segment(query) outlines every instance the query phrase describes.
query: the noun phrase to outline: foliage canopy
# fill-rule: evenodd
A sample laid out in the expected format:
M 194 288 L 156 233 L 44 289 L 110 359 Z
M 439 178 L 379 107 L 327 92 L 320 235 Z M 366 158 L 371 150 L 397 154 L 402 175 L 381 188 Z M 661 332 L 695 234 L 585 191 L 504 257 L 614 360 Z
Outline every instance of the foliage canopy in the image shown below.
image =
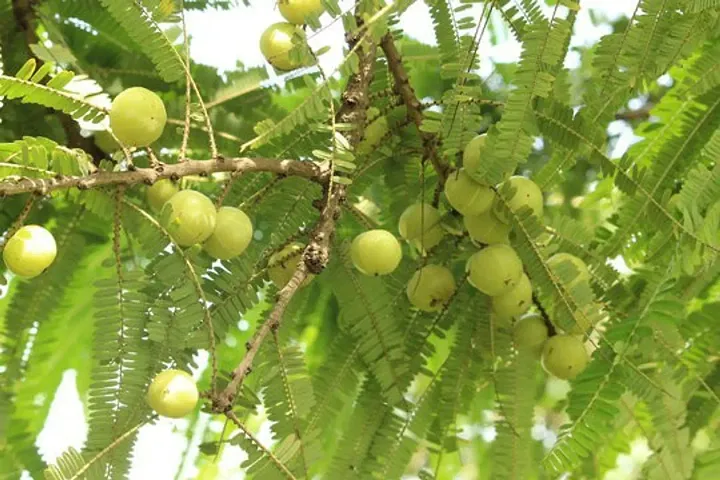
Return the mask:
M 283 75 L 283 85 L 270 82 L 266 68 L 244 66 L 225 73 L 189 59 L 184 12 L 233 6 L 231 0 L 0 0 L 0 228 L 4 244 L 22 225 L 44 225 L 58 243 L 54 264 L 34 279 L 20 279 L 0 265 L 0 478 L 128 479 L 138 432 L 158 419 L 144 399 L 154 375 L 169 368 L 195 372 L 203 403 L 182 424 L 189 445 L 182 458 L 203 479 L 226 478 L 241 471 L 252 479 L 371 479 L 428 478 L 549 479 L 570 471 L 573 478 L 603 478 L 638 439 L 646 439 L 653 453 L 640 468 L 642 479 L 720 479 L 720 260 L 720 3 L 716 0 L 639 0 L 630 19 L 594 19 L 610 31 L 591 47 L 571 44 L 583 0 L 394 0 L 322 1 L 326 14 L 307 17 L 307 38 L 332 22 L 343 22 L 347 43 L 341 64 L 332 72 L 317 68 L 324 51 L 300 49 L 292 63 L 305 66 Z M 492 300 L 469 282 L 465 263 L 481 248 L 482 228 L 472 235 L 443 193 L 444 181 L 462 167 L 465 146 L 480 133 L 487 134 L 463 181 L 493 188 L 494 211 L 510 229 L 494 236 L 514 248 L 532 285 L 533 314 L 539 314 L 550 334 L 579 333 L 592 357 L 586 369 L 569 381 L 569 394 L 556 394 L 565 382 L 547 376 L 538 360 L 537 348 L 515 348 L 512 322 L 493 314 Z M 178 247 L 146 195 L 147 184 L 168 179 L 207 195 L 217 206 L 239 207 L 252 221 L 253 239 L 241 255 L 217 262 L 198 246 Z M 402 240 L 403 261 L 386 276 L 366 276 L 353 266 L 350 243 L 360 233 L 379 228 L 397 235 L 400 216 L 414 204 L 438 207 L 441 232 L 433 249 Z M 108 123 L 109 100 L 132 86 L 158 93 L 167 111 L 168 125 L 152 147 L 133 149 L 99 140 Z M 74 369 L 88 422 L 87 442 L 54 460 L 42 456 L 36 443 L 66 371 Z M 428 265 L 444 266 L 457 284 L 437 302 L 420 311 L 408 299 L 407 287 L 416 272 Z M 479 39 L 511 34 L 523 47 L 517 64 L 496 64 L 489 78 L 478 75 L 480 63 L 488 61 Z M 404 36 L 397 22 L 414 3 L 425 3 L 437 40 L 431 47 Z M 525 175 L 541 187 L 545 209 L 518 206 L 510 175 Z M 215 461 L 234 445 L 246 452 L 231 472 L 220 472 Z M 640 139 L 617 157 L 618 125 L 630 130 Z M 560 251 L 581 259 L 583 281 L 577 281 L 578 265 L 547 261 Z M 290 283 L 278 286 L 267 278 L 272 269 Z M 556 441 L 537 441 L 538 430 Z M 208 415 L 225 428 L 209 428 Z

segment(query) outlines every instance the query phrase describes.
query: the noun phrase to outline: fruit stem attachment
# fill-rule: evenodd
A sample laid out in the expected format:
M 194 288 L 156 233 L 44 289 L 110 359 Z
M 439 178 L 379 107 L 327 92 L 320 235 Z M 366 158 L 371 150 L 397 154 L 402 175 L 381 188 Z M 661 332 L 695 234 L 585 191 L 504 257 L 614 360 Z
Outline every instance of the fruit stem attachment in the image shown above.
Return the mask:
M 439 138 L 434 134 L 422 130 L 423 116 L 422 112 L 423 106 L 417 97 L 409 81 L 409 77 L 393 39 L 392 33 L 388 32 L 382 39 L 380 44 L 388 61 L 388 66 L 395 81 L 395 89 L 406 105 L 408 117 L 415 123 L 421 136 L 424 152 L 424 156 L 430 160 L 439 178 L 440 185 L 444 185 L 449 173 L 449 166 L 438 154 Z
M 269 172 L 281 175 L 304 177 L 324 185 L 329 181 L 328 171 L 316 163 L 308 161 L 240 157 L 208 160 L 188 160 L 180 163 L 164 165 L 162 169 L 150 168 L 136 168 L 132 170 L 116 172 L 97 172 L 84 176 L 57 176 L 53 178 L 22 178 L 18 180 L 0 182 L 0 197 L 32 192 L 42 194 L 75 187 L 82 190 L 107 186 L 131 185 L 144 183 L 152 184 L 161 179 L 169 179 L 176 180 L 181 177 L 193 175 L 207 176 L 214 173 L 225 172 L 235 173 L 256 172 Z

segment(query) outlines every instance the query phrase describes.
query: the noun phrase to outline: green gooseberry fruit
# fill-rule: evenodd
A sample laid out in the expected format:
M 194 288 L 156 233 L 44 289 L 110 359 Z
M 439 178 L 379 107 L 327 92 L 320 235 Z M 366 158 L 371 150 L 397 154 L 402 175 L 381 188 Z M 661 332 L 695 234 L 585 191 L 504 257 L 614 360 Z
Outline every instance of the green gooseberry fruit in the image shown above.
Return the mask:
M 532 286 L 530 281 L 526 274 L 522 274 L 520 279 L 514 287 L 508 291 L 492 298 L 492 306 L 495 313 L 499 316 L 507 318 L 515 317 L 523 314 L 529 309 L 532 303 Z
M 7 242 L 3 251 L 3 259 L 8 269 L 17 276 L 27 278 L 33 278 L 44 272 L 55 260 L 57 253 L 57 246 L 53 235 L 47 230 L 41 226 L 35 225 L 27 225 L 20 228 Z
M 508 237 L 510 230 L 510 226 L 499 221 L 491 209 L 490 209 L 478 215 L 468 215 L 463 218 L 464 224 L 472 240 L 478 243 L 489 245 L 502 243 L 503 244 L 509 243 Z
M 278 3 L 280 13 L 290 23 L 301 25 L 307 23 L 308 17 L 315 16 L 319 16 L 323 11 L 321 0 L 279 0 Z
M 268 277 L 278 288 L 282 288 L 289 282 L 296 270 L 299 264 L 303 260 L 302 256 L 305 246 L 299 243 L 291 243 L 272 255 L 268 260 Z M 309 273 L 305 280 L 301 283 L 300 287 L 304 287 L 310 283 L 315 276 Z
M 476 182 L 466 173 L 463 168 L 458 171 L 453 173 L 447 178 L 444 189 L 446 198 L 453 208 L 465 216 L 472 215 L 479 215 L 489 210 L 492 206 L 495 195 L 492 189 Z
M 260 48 L 263 55 L 270 64 L 277 69 L 283 71 L 288 71 L 296 69 L 302 66 L 302 63 L 296 59 L 294 54 L 296 50 L 302 47 L 306 40 L 305 32 L 302 29 L 291 23 L 279 22 L 268 27 L 263 33 L 260 40 Z
M 385 230 L 376 229 L 359 234 L 353 241 L 351 247 L 351 257 L 354 265 L 360 272 L 366 275 L 386 275 L 394 271 L 400 263 L 402 256 L 402 249 L 400 243 L 393 234 Z
M 468 260 L 467 269 L 469 273 L 468 280 L 474 287 L 487 295 L 494 297 L 506 293 L 516 286 L 520 280 L 523 273 L 523 267 L 522 262 L 513 248 L 508 245 L 500 244 L 493 244 L 477 252 Z
M 211 257 L 222 260 L 227 260 L 235 257 L 243 253 L 249 245 L 253 236 L 253 226 L 248 216 L 241 210 L 237 208 L 224 206 L 218 209 L 216 217 L 216 224 L 213 232 L 203 245 L 204 249 Z
M 417 249 L 424 253 L 431 249 L 440 243 L 445 234 L 441 220 L 442 217 L 439 211 L 431 205 L 423 203 L 417 203 L 408 207 L 401 215 L 399 221 L 399 232 L 402 237 Z
M 544 320 L 540 315 L 534 314 L 530 314 L 520 318 L 514 326 L 513 331 L 513 337 L 515 345 L 519 350 L 531 352 L 539 356 L 541 354 L 544 344 L 548 338 L 549 332 Z
M 178 187 L 169 179 L 160 179 L 147 189 L 146 195 L 148 203 L 153 211 L 157 212 L 161 211 L 165 203 L 174 195 L 179 191 Z
M 193 411 L 197 404 L 199 399 L 199 393 L 196 383 L 190 374 L 185 371 L 170 369 L 159 373 L 155 377 L 152 381 L 147 391 L 146 400 L 149 406 L 160 416 L 171 418 L 181 418 Z
M 476 172 L 479 168 L 483 149 L 485 145 L 487 138 L 486 134 L 482 134 L 476 136 L 467 143 L 463 153 L 463 165 L 466 171 L 470 173 Z
M 543 349 L 541 362 L 544 369 L 549 373 L 554 376 L 565 380 L 574 378 L 585 369 L 589 361 L 589 356 L 582 341 L 577 337 L 570 335 L 556 335 L 548 339 L 545 343 Z
M 542 193 L 539 187 L 533 181 L 521 176 L 513 176 L 506 181 L 514 190 L 514 195 L 508 202 L 509 211 L 515 212 L 524 206 L 528 206 L 532 210 L 534 215 L 542 218 L 543 214 L 544 202 Z M 510 218 L 506 215 L 506 210 L 502 205 L 502 200 L 497 197 L 494 207 L 495 214 L 500 221 L 506 223 L 510 223 Z M 504 184 L 498 188 L 502 191 Z
M 132 147 L 146 147 L 158 140 L 162 134 L 167 121 L 167 114 L 162 99 L 152 91 L 141 87 L 132 87 L 121 92 L 112 102 L 110 113 L 110 125 L 114 134 L 122 144 Z
M 456 283 L 451 271 L 447 268 L 439 265 L 429 264 L 414 273 L 407 286 L 406 292 L 409 300 L 412 305 L 421 310 L 428 312 L 440 311 L 453 295 L 456 289 Z
M 216 209 L 211 200 L 201 193 L 191 190 L 181 190 L 170 198 L 164 205 L 160 214 L 161 222 L 174 240 L 180 246 L 185 247 L 204 242 L 212 235 L 216 225 Z

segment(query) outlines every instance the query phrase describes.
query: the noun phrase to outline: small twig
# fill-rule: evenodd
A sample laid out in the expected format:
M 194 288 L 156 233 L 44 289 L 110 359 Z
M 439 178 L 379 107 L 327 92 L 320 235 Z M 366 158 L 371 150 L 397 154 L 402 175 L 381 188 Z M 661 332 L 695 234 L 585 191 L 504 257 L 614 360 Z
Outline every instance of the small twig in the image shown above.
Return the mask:
M 299 263 L 289 282 L 279 292 L 274 307 L 251 341 L 247 345 L 248 349 L 244 357 L 232 373 L 232 380 L 224 390 L 216 395 L 210 395 L 213 412 L 232 414 L 232 404 L 245 378 L 251 372 L 253 361 L 269 332 L 279 329 L 286 308 L 301 285 L 308 275 L 321 273 L 329 261 L 330 247 L 337 220 L 346 197 L 346 185 L 338 184 L 332 191 L 328 182 L 324 186 L 324 197 L 317 205 L 321 208 L 320 217 L 309 236 L 309 242 L 303 253 L 303 261 Z M 372 78 L 375 55 L 375 44 L 361 45 L 359 37 L 350 37 L 348 41 L 350 49 L 356 51 L 360 60 L 358 69 L 349 79 L 342 97 L 342 103 L 334 120 L 338 123 L 352 124 L 356 127 L 347 133 L 348 142 L 354 148 L 362 138 L 368 103 L 367 95 Z M 362 29 L 363 21 L 357 17 L 358 26 Z
M 545 309 L 541 303 L 539 299 L 535 293 L 533 293 L 532 298 L 533 303 L 538 309 L 548 330 L 548 335 L 553 336 L 557 335 L 556 329 Z
M 186 159 L 186 155 L 190 132 L 191 114 L 191 78 L 189 69 L 185 69 L 185 76 L 186 87 L 185 98 L 185 110 L 184 127 L 182 141 L 179 156 L 180 161 L 184 161 Z M 185 10 L 184 0 L 181 0 L 181 17 L 184 42 L 185 62 L 188 66 L 190 62 L 189 43 L 189 37 L 186 23 L 184 10 Z
M 388 66 L 395 80 L 395 88 L 397 92 L 402 98 L 407 108 L 407 115 L 411 118 L 418 128 L 422 141 L 424 149 L 424 156 L 429 159 L 438 175 L 441 184 L 444 184 L 448 174 L 449 168 L 448 164 L 441 158 L 438 152 L 438 147 L 439 141 L 437 136 L 429 132 L 424 132 L 421 128 L 423 121 L 423 105 L 418 99 L 412 87 L 409 82 L 409 78 L 399 52 L 396 47 L 391 33 L 387 33 L 381 40 L 381 46 L 384 52 L 388 62 Z
M 98 172 L 85 176 L 59 176 L 47 179 L 25 178 L 15 181 L 0 182 L 0 197 L 32 192 L 45 194 L 51 191 L 67 189 L 75 187 L 82 190 L 113 185 L 123 185 L 127 186 L 141 183 L 152 184 L 161 179 L 169 179 L 173 180 L 190 175 L 199 175 L 206 176 L 219 172 L 269 172 L 283 175 L 304 177 L 322 184 L 327 182 L 327 171 L 314 162 L 293 160 L 281 160 L 266 158 L 241 158 L 206 160 L 189 160 L 175 164 L 165 165 L 161 171 L 151 168 L 135 168 L 134 170 L 118 172 Z

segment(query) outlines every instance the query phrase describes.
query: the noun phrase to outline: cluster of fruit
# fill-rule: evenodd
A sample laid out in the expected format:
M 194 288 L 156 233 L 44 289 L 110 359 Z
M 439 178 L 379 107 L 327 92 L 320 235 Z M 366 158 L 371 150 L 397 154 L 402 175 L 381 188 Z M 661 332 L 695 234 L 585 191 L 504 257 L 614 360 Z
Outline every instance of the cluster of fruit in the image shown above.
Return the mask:
M 477 171 L 485 139 L 485 135 L 478 135 L 469 142 L 463 153 L 463 168 L 451 174 L 445 185 L 445 197 L 452 208 L 462 214 L 466 229 L 473 242 L 481 248 L 468 259 L 466 266 L 469 284 L 492 298 L 492 312 L 499 325 L 514 325 L 517 348 L 532 350 L 542 356 L 542 364 L 549 373 L 563 379 L 572 378 L 584 369 L 589 359 L 581 337 L 588 328 L 580 328 L 548 338 L 548 330 L 543 317 L 533 314 L 522 317 L 533 304 L 533 289 L 519 256 L 510 245 L 510 215 L 526 208 L 541 219 L 543 214 L 543 197 L 540 189 L 533 181 L 521 176 L 513 176 L 496 188 L 480 183 L 472 177 L 472 172 Z M 351 245 L 351 259 L 358 270 L 365 275 L 387 275 L 396 269 L 402 259 L 402 249 L 397 237 L 387 230 L 369 230 L 357 236 Z M 416 271 L 408 283 L 406 293 L 411 304 L 418 309 L 429 312 L 442 310 L 456 290 L 456 282 L 450 269 L 441 265 L 429 264 Z M 424 202 L 408 206 L 399 219 L 399 235 L 423 254 L 438 245 L 445 235 L 441 212 L 436 208 Z M 578 273 L 570 287 L 578 282 L 589 282 L 589 271 L 581 259 L 565 253 L 559 253 L 548 259 L 550 270 L 559 271 L 569 262 Z M 495 191 L 513 192 L 511 198 L 502 200 Z
M 305 65 L 304 54 L 308 49 L 305 32 L 300 26 L 306 24 L 310 18 L 319 16 L 324 11 L 320 0 L 278 0 L 278 7 L 281 14 L 287 21 L 274 23 L 267 28 L 263 33 L 260 40 L 260 48 L 263 55 L 272 66 L 281 71 L 290 71 Z

